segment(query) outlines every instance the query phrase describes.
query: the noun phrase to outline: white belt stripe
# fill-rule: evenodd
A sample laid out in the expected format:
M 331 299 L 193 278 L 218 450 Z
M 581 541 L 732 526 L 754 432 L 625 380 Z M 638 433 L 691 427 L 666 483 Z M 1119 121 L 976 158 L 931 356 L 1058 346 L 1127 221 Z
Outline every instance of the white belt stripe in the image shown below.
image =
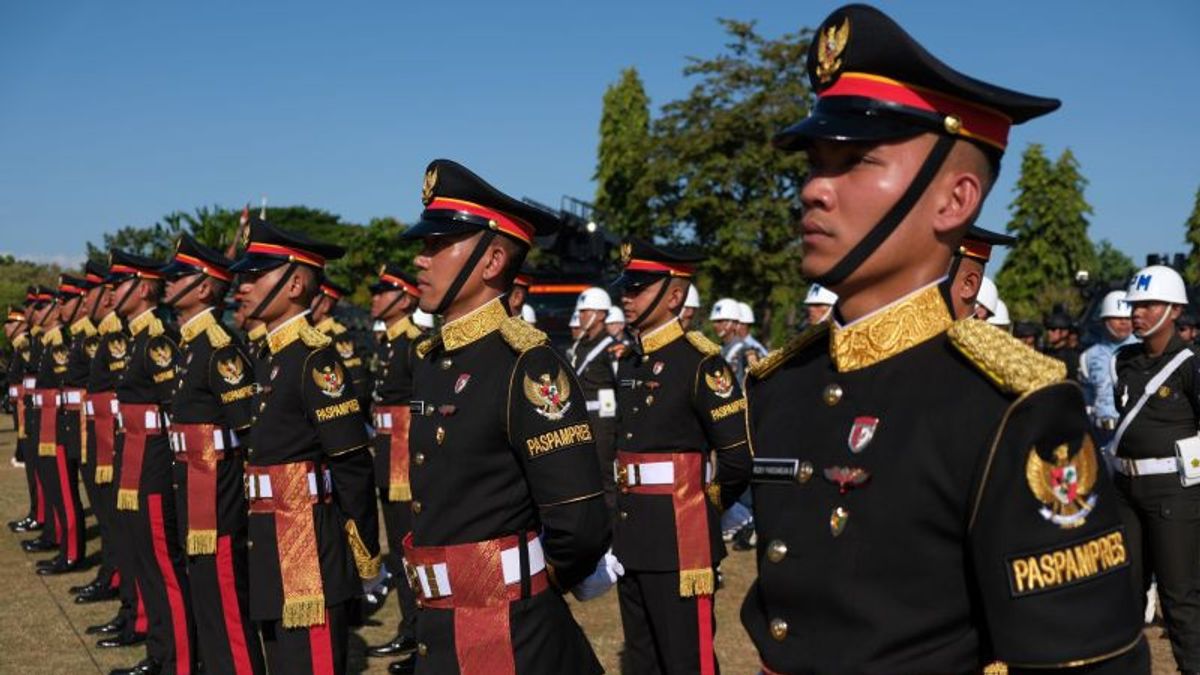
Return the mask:
M 235 432 L 231 430 L 226 431 L 220 429 L 216 429 L 212 432 L 214 449 L 220 451 L 239 447 L 240 440 Z M 170 432 L 170 444 L 173 451 L 178 453 L 187 451 L 186 435 L 182 432 Z M 230 439 L 230 444 L 227 449 L 225 442 L 226 436 Z
M 27 389 L 31 389 L 36 387 L 36 378 L 28 377 L 23 379 L 23 386 Z
M 391 429 L 393 425 L 392 413 L 382 413 L 380 414 L 375 414 L 374 419 L 375 425 L 377 429 Z
M 453 595 L 446 562 L 430 565 L 418 565 L 414 566 L 424 599 L 433 599 Z M 501 550 L 501 561 L 504 581 L 506 585 L 518 583 L 521 579 L 520 552 L 518 546 Z M 543 571 L 546 567 L 544 553 L 539 539 L 534 539 L 528 543 L 529 563 L 529 571 L 531 576 Z
M 625 464 L 626 470 L 626 479 L 624 485 L 628 486 L 643 485 L 663 485 L 674 484 L 674 463 L 669 461 L 634 464 Z M 705 463 L 705 482 L 712 480 L 712 464 Z M 619 469 L 622 465 L 618 460 L 614 465 L 614 478 L 619 481 Z
M 1178 458 L 1166 458 L 1138 459 L 1115 458 L 1113 466 L 1116 471 L 1127 476 L 1141 476 L 1177 473 L 1179 469 Z
M 265 474 L 247 474 L 246 478 L 249 491 L 249 497 L 253 499 L 268 499 L 273 497 L 273 493 L 270 476 Z M 316 476 L 315 472 L 309 471 L 307 477 L 310 496 L 318 496 L 319 494 Z M 327 468 L 323 473 L 324 492 L 327 494 L 332 492 L 332 481 L 330 472 Z

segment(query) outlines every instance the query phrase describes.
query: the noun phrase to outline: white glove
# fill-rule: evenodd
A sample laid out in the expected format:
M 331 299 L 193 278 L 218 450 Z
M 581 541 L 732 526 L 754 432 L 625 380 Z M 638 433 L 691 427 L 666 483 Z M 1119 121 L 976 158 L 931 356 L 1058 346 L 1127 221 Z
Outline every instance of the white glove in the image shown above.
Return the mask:
M 382 603 L 390 589 L 388 583 L 392 575 L 387 568 L 386 564 L 381 564 L 380 571 L 374 578 L 362 580 L 363 594 L 367 602 L 372 605 Z
M 576 599 L 583 602 L 595 599 L 603 595 L 616 584 L 618 578 L 624 574 L 624 569 L 620 562 L 612 553 L 610 549 L 598 562 L 595 571 L 576 586 L 570 590 Z

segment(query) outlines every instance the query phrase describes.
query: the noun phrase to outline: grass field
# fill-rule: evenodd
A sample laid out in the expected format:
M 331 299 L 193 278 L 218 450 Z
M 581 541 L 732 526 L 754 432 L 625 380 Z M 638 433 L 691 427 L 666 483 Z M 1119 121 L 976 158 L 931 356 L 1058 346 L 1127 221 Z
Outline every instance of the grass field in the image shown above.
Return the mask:
M 145 656 L 142 647 L 113 650 L 97 650 L 94 637 L 84 635 L 85 627 L 109 620 L 115 614 L 116 602 L 76 606 L 67 591 L 68 587 L 90 581 L 95 570 L 55 577 L 39 577 L 34 572 L 35 561 L 50 554 L 30 555 L 23 553 L 18 542 L 30 535 L 14 535 L 5 528 L 0 536 L 0 597 L 4 598 L 0 618 L 0 673 L 108 673 L 109 669 L 131 665 Z M 716 644 L 723 672 L 732 674 L 757 673 L 758 661 L 752 646 L 738 620 L 738 607 L 754 574 L 752 554 L 733 552 L 723 565 L 726 587 L 717 594 L 718 630 Z M 608 672 L 618 673 L 622 636 L 615 591 L 586 604 L 573 603 L 573 608 Z M 384 607 L 351 637 L 351 672 L 386 673 L 387 660 L 364 659 L 364 645 L 384 642 L 393 636 L 398 619 L 397 601 L 390 597 Z M 27 505 L 23 470 L 10 465 L 15 439 L 8 414 L 0 422 L 0 520 L 20 517 Z M 1164 675 L 1175 672 L 1168 644 L 1157 627 L 1148 630 L 1155 659 L 1154 675 Z M 89 551 L 95 559 L 98 533 L 93 519 L 89 518 Z

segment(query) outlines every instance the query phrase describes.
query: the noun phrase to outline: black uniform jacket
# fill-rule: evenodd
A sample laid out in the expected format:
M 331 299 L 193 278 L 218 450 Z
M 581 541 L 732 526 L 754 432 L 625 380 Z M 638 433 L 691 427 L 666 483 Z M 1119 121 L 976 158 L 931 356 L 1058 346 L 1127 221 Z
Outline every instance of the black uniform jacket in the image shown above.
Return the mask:
M 1135 418 L 1126 428 L 1116 452 L 1119 457 L 1134 459 L 1171 457 L 1175 455 L 1174 442 L 1195 435 L 1200 414 L 1200 399 L 1197 394 L 1200 359 L 1194 355 L 1181 363 L 1147 400 Z M 1190 349 L 1177 334 L 1172 337 L 1163 353 L 1157 357 L 1148 356 L 1142 344 L 1126 345 L 1118 350 L 1115 356 L 1115 400 L 1123 418 L 1141 398 L 1150 380 L 1182 351 Z
M 744 489 L 749 476 L 750 458 L 744 419 L 745 401 L 731 369 L 720 355 L 720 348 L 697 332 L 685 333 L 678 321 L 673 320 L 657 330 L 641 336 L 639 350 L 628 350 L 620 363 L 618 400 L 621 416 L 617 438 L 617 452 L 650 453 L 699 453 L 707 465 L 710 451 L 716 454 L 715 480 L 720 489 L 720 501 L 726 505 L 735 501 Z M 674 571 L 680 569 L 672 495 L 636 494 L 621 489 L 617 501 L 619 512 L 614 535 L 614 553 L 627 569 L 645 571 Z M 718 504 L 706 499 L 708 535 L 714 564 L 726 555 L 720 532 Z M 705 481 L 706 476 L 693 476 L 696 481 Z
M 317 323 L 314 327 L 332 340 L 332 346 L 340 358 L 349 375 L 351 383 L 354 387 L 360 402 L 360 407 L 369 414 L 372 391 L 368 368 L 360 353 L 352 335 L 346 327 L 330 316 Z
M 128 359 L 128 347 L 129 337 L 120 318 L 114 313 L 109 313 L 98 324 L 97 345 L 95 354 L 89 365 L 87 388 L 90 393 L 109 392 L 114 391 Z
M 157 318 L 151 309 L 129 320 L 130 338 L 114 337 L 108 344 L 111 357 L 124 356 L 126 360 L 116 387 L 117 400 L 122 404 L 153 404 L 159 406 L 158 431 L 147 436 L 143 458 L 139 489 L 139 494 L 144 497 L 148 490 L 159 492 L 171 488 L 173 459 L 167 436 L 163 431 L 163 415 L 169 414 L 175 385 L 178 354 L 178 335 Z
M 416 340 L 421 336 L 420 328 L 413 323 L 410 317 L 404 317 L 387 328 L 384 341 L 380 343 L 378 351 L 379 372 L 375 378 L 373 400 L 376 405 L 391 406 L 408 406 L 413 394 L 413 370 Z M 386 492 L 389 485 L 390 460 L 389 433 L 381 433 L 376 437 L 374 458 L 376 485 Z
M 67 368 L 62 380 L 62 388 L 87 389 L 92 359 L 98 349 L 99 337 L 97 330 L 88 317 L 84 317 L 72 323 L 67 331 L 66 337 L 69 344 Z M 69 457 L 76 460 L 84 460 L 91 455 L 86 454 L 81 433 L 81 427 L 86 419 L 81 401 L 75 406 L 78 410 L 68 410 L 60 407 L 58 430 L 60 443 L 64 445 Z
M 755 464 L 753 489 L 759 574 L 742 607 L 742 620 L 768 668 L 781 673 L 958 673 L 976 671 L 994 657 L 1015 665 L 1058 665 L 1126 653 L 1141 639 L 1140 612 L 1113 489 L 1089 436 L 1081 389 L 1063 380 L 1063 365 L 1024 346 L 1003 332 L 973 318 L 954 323 L 937 288 L 931 285 L 850 326 L 812 328 L 753 368 L 747 380 L 747 417 Z
M 279 326 L 267 336 L 268 355 L 256 363 L 255 415 L 247 449 L 249 467 L 311 461 L 331 469 L 334 501 L 313 505 L 313 513 L 323 590 L 327 606 L 337 605 L 362 593 L 361 579 L 371 579 L 379 570 L 378 521 L 368 445 L 366 417 L 341 359 L 331 346 L 330 339 L 312 327 L 304 313 Z M 283 591 L 274 516 L 270 513 L 250 513 L 250 615 L 255 620 L 282 619 Z

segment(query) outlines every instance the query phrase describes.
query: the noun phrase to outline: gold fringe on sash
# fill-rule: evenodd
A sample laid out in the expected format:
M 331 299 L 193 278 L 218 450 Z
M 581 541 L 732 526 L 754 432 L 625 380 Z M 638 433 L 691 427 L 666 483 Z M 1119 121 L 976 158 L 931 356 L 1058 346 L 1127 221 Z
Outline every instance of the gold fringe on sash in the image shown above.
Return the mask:
M 715 591 L 715 582 L 713 569 L 680 570 L 680 587 L 679 592 L 681 597 L 690 597 L 698 595 L 712 595 Z

